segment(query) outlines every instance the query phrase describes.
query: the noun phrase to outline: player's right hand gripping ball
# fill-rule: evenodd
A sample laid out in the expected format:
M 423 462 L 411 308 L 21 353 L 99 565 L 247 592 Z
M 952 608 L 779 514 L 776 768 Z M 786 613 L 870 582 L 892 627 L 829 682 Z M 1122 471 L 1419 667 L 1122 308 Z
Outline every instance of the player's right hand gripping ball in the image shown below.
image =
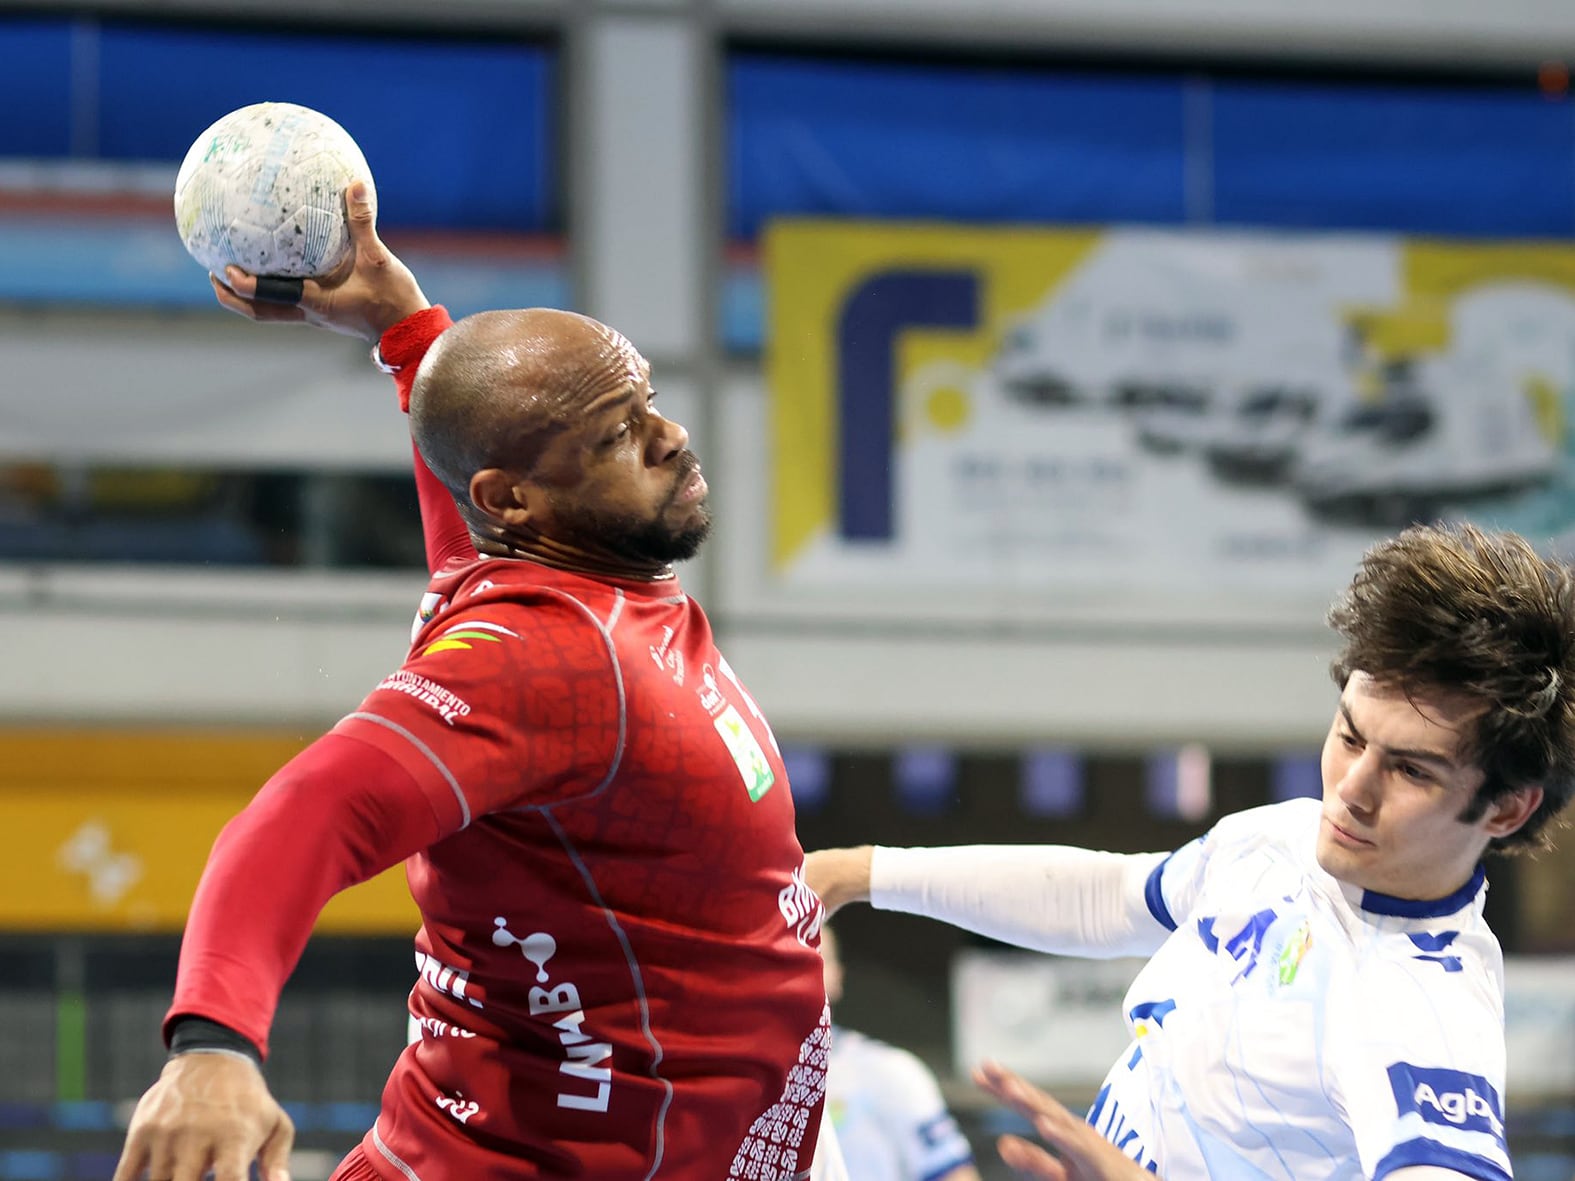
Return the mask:
M 187 251 L 213 274 L 222 276 L 225 265 L 233 264 L 254 275 L 299 278 L 327 276 L 341 265 L 352 249 L 342 194 L 353 178 L 371 182 L 371 174 L 360 148 L 338 123 L 317 111 L 291 103 L 263 102 L 232 111 L 207 128 L 194 142 L 179 169 L 174 194 L 176 225 Z

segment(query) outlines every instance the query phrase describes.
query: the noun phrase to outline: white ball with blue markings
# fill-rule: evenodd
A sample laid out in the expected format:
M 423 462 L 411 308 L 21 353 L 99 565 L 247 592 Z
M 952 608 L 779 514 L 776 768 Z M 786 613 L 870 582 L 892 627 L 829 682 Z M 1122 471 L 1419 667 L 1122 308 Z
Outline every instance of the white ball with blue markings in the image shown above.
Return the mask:
M 189 254 L 212 273 L 221 276 L 226 265 L 233 264 L 254 275 L 299 278 L 327 276 L 343 264 L 352 249 L 343 197 L 344 189 L 357 177 L 371 184 L 371 174 L 361 150 L 343 127 L 321 112 L 291 103 L 264 102 L 237 109 L 215 122 L 196 139 L 179 169 L 173 197 L 177 229 Z

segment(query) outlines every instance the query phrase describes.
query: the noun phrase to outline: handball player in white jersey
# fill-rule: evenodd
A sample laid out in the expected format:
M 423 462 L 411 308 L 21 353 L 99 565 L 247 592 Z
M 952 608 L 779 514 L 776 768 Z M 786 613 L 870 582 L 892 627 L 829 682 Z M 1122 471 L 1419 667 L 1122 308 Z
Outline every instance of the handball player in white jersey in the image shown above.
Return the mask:
M 1107 1144 L 1066 1120 L 1057 1104 L 998 1067 L 980 1072 L 982 1085 L 1032 1119 L 1043 1137 L 1071 1152 L 1062 1163 L 1020 1140 L 1002 1147 L 1013 1167 L 1043 1178 L 1271 1178 L 1281 1181 L 1507 1179 L 1513 1176 L 1504 1133 L 1503 962 L 1498 942 L 1483 919 L 1483 855 L 1538 848 L 1575 782 L 1575 580 L 1567 567 L 1541 559 L 1522 538 L 1461 527 L 1415 527 L 1371 549 L 1328 618 L 1343 642 L 1331 669 L 1340 694 L 1322 754 L 1322 800 L 1293 800 L 1224 817 L 1204 836 L 1171 853 L 1124 855 L 1053 846 L 837 849 L 811 854 L 805 874 L 831 910 L 852 900 L 937 918 L 1010 943 L 1055 954 L 1150 957 L 1123 1000 L 1133 1041 L 1108 1073 L 1086 1120 Z

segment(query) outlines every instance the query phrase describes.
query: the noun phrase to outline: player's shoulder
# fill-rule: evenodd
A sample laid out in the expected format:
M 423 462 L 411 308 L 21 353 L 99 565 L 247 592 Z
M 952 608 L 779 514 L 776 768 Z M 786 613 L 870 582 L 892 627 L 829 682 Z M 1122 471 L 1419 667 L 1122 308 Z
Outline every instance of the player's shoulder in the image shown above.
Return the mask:
M 490 713 L 511 713 L 529 698 L 534 709 L 543 693 L 564 693 L 582 701 L 605 701 L 617 695 L 613 663 L 603 624 L 586 604 L 515 571 L 527 563 L 480 562 L 434 580 L 421 604 L 408 653 L 400 669 L 377 686 L 374 695 L 386 690 L 408 695 L 417 692 L 454 696 L 463 715 L 486 702 Z
M 1504 998 L 1501 967 L 1495 943 L 1488 947 L 1443 928 L 1432 932 L 1413 932 L 1423 937 L 1415 943 L 1402 932 L 1390 932 L 1353 955 L 1345 969 L 1333 978 L 1327 1000 L 1330 1010 L 1343 1012 L 1339 1044 L 1356 1047 L 1360 1059 L 1383 1047 L 1397 1060 L 1437 1062 L 1441 1053 L 1470 1062 L 1485 1075 L 1501 1074 L 1504 1052 Z
M 1502 950 L 1489 928 L 1479 920 L 1456 925 L 1447 917 L 1436 924 L 1418 924 L 1383 934 L 1374 953 L 1361 957 L 1352 969 L 1354 985 L 1362 996 L 1383 997 L 1396 1015 L 1402 1015 L 1423 1002 L 1445 1004 L 1461 1014 L 1476 1012 L 1495 1024 L 1502 1023 L 1504 976 Z
M 1321 810 L 1320 801 L 1308 798 L 1299 798 L 1278 803 L 1246 809 L 1223 817 L 1210 829 L 1205 839 L 1213 852 L 1229 851 L 1238 855 L 1253 849 L 1276 849 L 1291 851 L 1307 847 L 1307 842 L 1315 836 Z
M 617 590 L 588 579 L 562 580 L 532 563 L 502 560 L 481 560 L 435 578 L 421 605 L 416 634 L 417 648 L 469 625 L 517 639 L 528 633 L 553 632 L 599 636 L 605 632 L 609 617 L 617 610 Z

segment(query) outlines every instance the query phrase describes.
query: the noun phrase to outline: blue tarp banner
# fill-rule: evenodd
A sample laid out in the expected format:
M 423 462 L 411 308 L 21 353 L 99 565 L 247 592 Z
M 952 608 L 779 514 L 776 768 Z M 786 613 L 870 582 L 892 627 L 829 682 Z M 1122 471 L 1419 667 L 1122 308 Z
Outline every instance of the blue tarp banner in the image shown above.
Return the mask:
M 752 239 L 767 219 L 780 215 L 875 216 L 994 222 L 1140 221 L 1173 222 L 1185 219 L 1184 90 L 1179 75 L 1122 76 L 733 55 L 728 67 L 730 234 Z
M 6 157 L 178 163 L 201 131 L 226 112 L 257 101 L 291 101 L 321 110 L 342 124 L 360 144 L 379 184 L 384 223 L 411 227 L 538 233 L 559 229 L 554 54 L 540 45 L 502 39 L 441 40 L 155 25 L 67 18 L 0 20 L 0 98 L 27 115 L 0 125 L 0 161 Z
M 1480 236 L 1564 236 L 1575 233 L 1575 103 L 1525 88 L 1222 76 L 1174 71 L 1090 71 L 899 63 L 735 52 L 728 64 L 730 234 L 748 239 L 777 216 L 926 219 L 976 223 L 1147 223 L 1384 230 Z

